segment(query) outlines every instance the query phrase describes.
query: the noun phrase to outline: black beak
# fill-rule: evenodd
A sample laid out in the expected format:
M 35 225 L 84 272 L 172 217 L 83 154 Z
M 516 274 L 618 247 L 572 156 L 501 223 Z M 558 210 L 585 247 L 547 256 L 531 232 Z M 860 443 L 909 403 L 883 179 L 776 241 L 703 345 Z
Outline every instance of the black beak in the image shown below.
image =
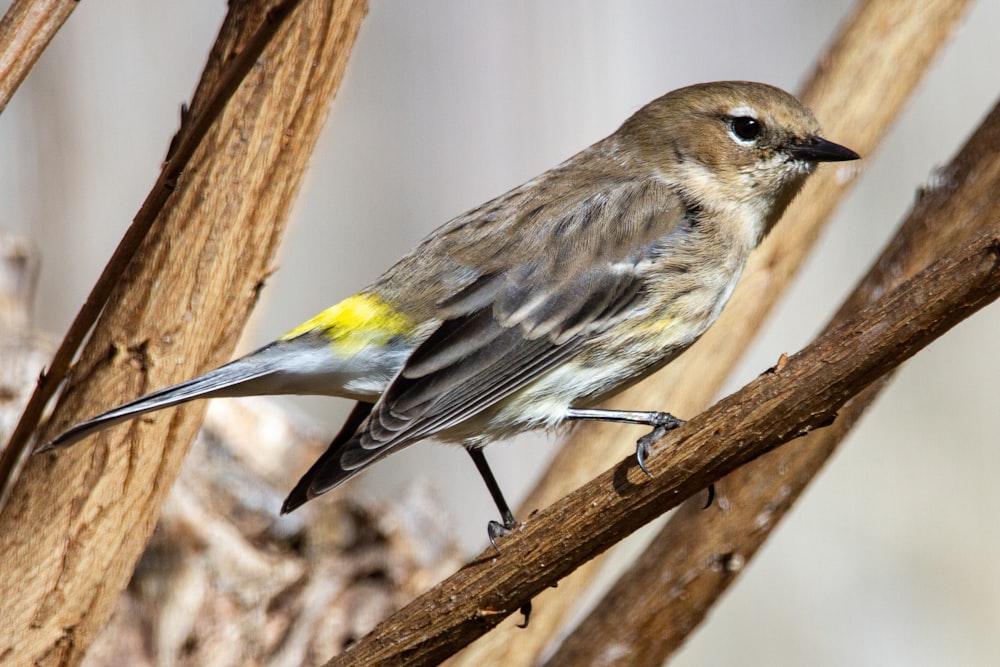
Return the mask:
M 787 146 L 787 152 L 796 159 L 813 162 L 826 162 L 847 161 L 860 159 L 860 155 L 847 147 L 831 142 L 815 135 L 803 141 L 794 141 Z

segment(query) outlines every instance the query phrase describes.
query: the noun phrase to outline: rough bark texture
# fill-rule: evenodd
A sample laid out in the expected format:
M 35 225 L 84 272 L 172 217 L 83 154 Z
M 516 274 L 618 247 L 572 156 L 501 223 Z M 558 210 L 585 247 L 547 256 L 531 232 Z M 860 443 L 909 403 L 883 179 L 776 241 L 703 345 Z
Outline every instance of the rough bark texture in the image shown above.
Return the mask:
M 175 190 L 127 270 L 121 273 L 69 386 L 55 410 L 48 433 L 155 386 L 165 386 L 224 361 L 229 356 L 271 265 L 291 202 L 341 76 L 366 3 L 311 0 L 303 3 L 269 44 L 218 119 L 199 142 L 189 166 L 171 187 Z M 0 556 L 5 575 L 0 581 L 0 664 L 76 664 L 107 620 L 140 555 L 203 414 L 204 405 L 177 409 L 164 418 L 139 420 L 89 441 L 88 446 L 30 459 L 0 516 Z M 230 2 L 230 9 L 188 116 L 198 122 L 201 101 L 223 76 L 227 64 L 252 38 L 272 3 Z
M 550 667 L 593 665 L 661 665 L 679 647 L 719 597 L 736 578 L 859 418 L 891 378 L 886 374 L 845 405 L 834 424 L 735 471 L 717 484 L 719 503 L 706 513 L 696 501 L 689 501 L 674 515 L 629 571 L 621 578 L 546 664 Z M 1000 107 L 996 106 L 948 167 L 940 171 L 933 185 L 923 191 L 892 242 L 826 328 L 836 327 L 915 274 L 949 249 L 954 249 L 985 230 L 997 227 L 1000 207 Z M 631 619 L 626 625 L 614 621 L 619 618 Z
M 281 0 L 275 3 L 240 4 L 229 14 L 231 30 L 227 40 L 219 39 L 215 44 L 191 106 L 183 109 L 181 126 L 171 142 L 158 178 L 102 272 L 38 382 L 5 448 L 0 454 L 0 512 L 5 506 L 15 481 L 26 462 L 46 407 L 68 376 L 73 363 L 123 275 L 138 255 L 151 230 L 164 213 L 181 176 L 191 165 L 197 151 L 205 145 L 205 139 L 236 91 L 301 0 Z
M 874 151 L 942 46 L 946 43 L 968 4 L 967 0 L 935 0 L 931 2 L 870 0 L 861 3 L 828 49 L 818 60 L 818 67 L 803 90 L 802 98 L 815 112 L 827 136 L 854 149 L 866 158 Z M 857 175 L 857 164 L 822 168 L 815 174 L 774 231 L 754 255 L 732 299 L 715 325 L 696 345 L 654 377 L 612 400 L 612 408 L 666 410 L 683 417 L 695 415 L 709 404 L 806 257 L 831 212 Z M 557 588 L 539 595 L 530 633 L 521 631 L 513 619 L 463 652 L 452 664 L 473 667 L 494 660 L 499 664 L 529 664 L 536 660 L 570 615 L 576 612 L 579 600 L 599 570 L 599 560 L 585 565 Z M 577 428 L 558 453 L 546 473 L 518 512 L 519 518 L 548 505 L 587 482 L 633 446 L 634 430 L 611 424 L 588 423 Z

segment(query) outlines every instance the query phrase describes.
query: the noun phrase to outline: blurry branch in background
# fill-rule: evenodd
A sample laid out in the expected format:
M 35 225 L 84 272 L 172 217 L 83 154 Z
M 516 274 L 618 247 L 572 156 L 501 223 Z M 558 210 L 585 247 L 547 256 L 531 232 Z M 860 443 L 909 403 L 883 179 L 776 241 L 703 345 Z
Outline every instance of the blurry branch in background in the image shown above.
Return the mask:
M 689 501 L 672 518 L 636 562 L 546 663 L 548 667 L 598 665 L 661 666 L 703 620 L 711 606 L 736 578 L 857 421 L 891 379 L 889 373 L 874 382 L 841 410 L 834 424 L 744 466 L 717 483 L 718 503 L 711 511 L 702 511 L 699 502 Z M 890 244 L 824 330 L 828 333 L 909 279 L 944 253 L 955 250 L 984 232 L 998 233 L 1000 178 L 1000 106 L 996 106 L 948 167 L 938 172 L 920 197 Z M 630 650 L 616 661 L 606 659 L 611 648 L 625 645 Z
M 776 447 L 832 423 L 840 409 L 859 392 L 976 311 L 1000 297 L 1000 221 L 996 214 L 985 232 L 951 252 L 867 308 L 702 413 L 655 445 L 647 462 L 652 478 L 643 475 L 632 454 L 581 488 L 529 518 L 520 531 L 514 531 L 501 542 L 499 555 L 491 548 L 448 579 L 382 623 L 377 629 L 328 663 L 328 667 L 371 665 L 433 666 L 490 629 L 552 583 L 713 482 Z M 931 225 L 945 226 L 981 201 L 953 201 Z M 629 617 L 615 617 L 619 627 L 635 622 Z M 628 644 L 617 647 L 628 655 Z
M 0 228 L 0 443 L 13 428 L 22 405 L 27 400 L 39 371 L 49 359 L 54 348 L 54 342 L 34 330 L 33 307 L 41 260 L 38 250 L 26 239 L 11 235 Z
M 12 97 L 53 37 L 79 3 L 79 0 L 15 0 L 0 21 L 0 115 Z
M 870 157 L 914 90 L 941 47 L 948 41 L 968 4 L 967 0 L 908 1 L 868 0 L 860 3 L 825 53 L 817 58 L 818 66 L 800 95 L 823 125 L 824 135 Z M 768 239 L 756 250 L 733 297 L 714 326 L 697 344 L 655 376 L 612 400 L 613 408 L 666 410 L 683 417 L 694 415 L 708 406 L 811 249 L 829 215 L 852 182 L 856 167 L 852 165 L 819 168 Z M 544 591 L 537 599 L 529 633 L 519 630 L 514 618 L 467 649 L 450 664 L 471 667 L 487 664 L 529 664 L 535 661 L 569 617 L 578 610 L 579 601 L 600 569 L 600 559 L 583 566 L 555 590 Z M 611 424 L 588 424 L 579 426 L 561 448 L 544 476 L 516 515 L 527 516 L 535 509 L 545 507 L 587 482 L 633 447 L 636 431 Z
M 53 430 L 144 392 L 148 387 L 168 385 L 228 359 L 271 266 L 288 213 L 366 9 L 365 1 L 304 0 L 284 24 L 277 20 L 297 3 L 233 0 L 161 177 L 136 219 L 148 232 L 127 232 L 136 250 L 116 250 L 115 271 L 105 273 L 80 318 L 100 317 L 49 423 Z M 169 419 L 136 421 L 92 439 L 83 447 L 29 459 L 0 513 L 0 645 L 9 664 L 76 664 L 108 618 L 143 549 L 205 409 L 203 405 L 174 411 Z M 24 420 L 15 458 L 34 434 L 43 401 Z M 63 348 L 63 373 L 90 325 L 73 324 L 80 339 Z M 240 68 L 253 75 L 245 77 L 230 74 Z M 54 369 L 49 390 L 61 379 Z
M 278 3 L 264 2 L 255 10 L 259 24 L 225 52 L 216 51 L 214 65 L 211 59 L 190 107 L 182 113 L 181 126 L 171 144 L 157 180 L 74 320 L 28 402 L 21 418 L 0 456 L 0 511 L 6 502 L 14 482 L 29 455 L 44 410 L 69 374 L 71 366 L 123 273 L 132 261 L 164 208 L 195 153 L 201 146 L 208 132 L 263 51 L 300 0 L 283 0 Z

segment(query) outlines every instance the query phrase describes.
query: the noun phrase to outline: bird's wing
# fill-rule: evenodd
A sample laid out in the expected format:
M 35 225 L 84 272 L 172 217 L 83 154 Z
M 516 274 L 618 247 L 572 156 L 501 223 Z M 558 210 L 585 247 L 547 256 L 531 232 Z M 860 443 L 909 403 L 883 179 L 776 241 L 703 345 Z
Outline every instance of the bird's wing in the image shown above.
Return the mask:
M 398 448 L 448 429 L 517 391 L 576 354 L 591 334 L 603 330 L 629 309 L 644 288 L 641 265 L 662 247 L 663 238 L 683 231 L 685 219 L 698 214 L 679 197 L 653 181 L 625 181 L 570 208 L 564 217 L 544 221 L 533 252 L 511 268 L 487 273 L 439 304 L 442 324 L 414 351 L 352 439 L 334 444 L 303 478 L 313 498 Z

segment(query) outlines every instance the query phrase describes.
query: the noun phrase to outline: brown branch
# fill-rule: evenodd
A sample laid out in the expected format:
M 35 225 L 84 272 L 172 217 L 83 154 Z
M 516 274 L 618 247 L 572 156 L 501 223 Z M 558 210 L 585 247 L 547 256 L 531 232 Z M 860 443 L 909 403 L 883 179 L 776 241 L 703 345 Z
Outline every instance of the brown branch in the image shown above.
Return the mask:
M 552 583 L 719 478 L 781 444 L 831 423 L 846 401 L 966 317 L 1000 296 L 1000 226 L 999 222 L 987 233 L 948 255 L 841 326 L 823 335 L 803 350 L 696 417 L 654 447 L 648 479 L 629 456 L 580 489 L 533 516 L 522 529 L 502 541 L 500 557 L 489 549 L 467 566 L 384 622 L 374 632 L 326 665 L 433 665 L 489 630 Z
M 0 97 L 0 115 L 4 111 L 10 100 L 51 40 L 78 4 L 80 0 L 15 0 L 0 22 Z
M 6 106 L 52 39 L 78 4 L 78 0 L 15 0 L 0 21 L 0 115 L 5 110 Z M 13 447 L 9 445 L 0 451 L 0 509 L 5 503 L 10 483 L 18 474 L 29 453 L 27 438 L 17 434 L 19 445 Z M 36 424 L 44 407 L 42 403 L 37 410 Z
M 132 261 L 167 202 L 197 149 L 202 145 L 210 128 L 219 117 L 238 87 L 300 0 L 284 0 L 265 12 L 261 7 L 256 11 L 264 16 L 258 27 L 228 44 L 217 42 L 192 104 L 191 111 L 183 114 L 181 127 L 171 144 L 166 161 L 157 180 L 79 311 L 27 404 L 21 418 L 0 458 L 0 510 L 5 503 L 13 483 L 26 461 L 44 409 L 69 374 L 71 365 L 106 304 L 121 275 Z
M 548 667 L 595 665 L 661 665 L 676 650 L 741 571 L 891 377 L 886 374 L 845 406 L 832 426 L 770 454 L 732 473 L 717 484 L 720 509 L 702 513 L 699 502 L 688 502 L 675 514 L 642 554 L 626 576 L 622 577 L 547 663 Z M 994 225 L 1000 216 L 1000 201 L 994 194 L 1000 190 L 1000 106 L 996 106 L 939 178 L 937 186 L 924 192 L 885 251 L 827 327 L 827 331 L 840 324 L 919 271 L 945 250 L 952 249 Z M 630 647 L 620 661 L 597 660 L 611 644 Z M 631 619 L 626 625 L 614 621 L 622 617 Z
M 897 2 L 893 0 L 870 0 L 860 3 L 829 48 L 818 60 L 819 66 L 805 87 L 802 96 L 823 124 L 826 135 L 870 157 L 931 63 L 950 36 L 968 4 L 967 0 L 935 0 L 931 2 Z M 822 169 L 809 182 L 769 239 L 756 252 L 733 298 L 714 327 L 695 346 L 657 375 L 613 400 L 614 408 L 666 410 L 684 417 L 696 414 L 709 404 L 806 257 L 831 212 L 853 180 L 853 165 L 838 169 Z M 530 634 L 518 630 L 513 619 L 459 655 L 451 666 L 476 667 L 485 663 L 527 664 L 535 660 L 568 617 L 578 609 L 578 600 L 600 568 L 594 561 L 538 598 Z M 634 432 L 612 424 L 589 424 L 576 430 L 560 450 L 541 481 L 523 504 L 518 516 L 526 516 L 535 509 L 546 506 L 590 480 L 628 450 Z
M 49 424 L 60 427 L 141 393 L 145 388 L 177 382 L 229 357 L 271 265 L 284 222 L 367 6 L 364 1 L 305 1 L 254 58 L 259 25 L 275 21 L 268 11 L 276 2 L 233 1 L 207 65 L 193 108 L 151 197 L 151 208 L 144 207 L 137 218 L 158 211 L 132 262 L 118 265 L 110 296 L 92 300 L 106 305 Z M 5 573 L 0 580 L 0 643 L 10 664 L 76 663 L 106 620 L 152 530 L 160 508 L 200 420 L 204 405 L 172 412 L 168 418 L 139 420 L 66 452 L 30 458 L 0 515 L 0 557 Z M 236 60 L 252 70 L 213 123 L 208 120 L 214 92 L 230 83 L 228 64 Z M 211 126 L 202 138 L 191 129 L 203 122 Z M 189 150 L 192 154 L 186 169 L 180 157 Z

